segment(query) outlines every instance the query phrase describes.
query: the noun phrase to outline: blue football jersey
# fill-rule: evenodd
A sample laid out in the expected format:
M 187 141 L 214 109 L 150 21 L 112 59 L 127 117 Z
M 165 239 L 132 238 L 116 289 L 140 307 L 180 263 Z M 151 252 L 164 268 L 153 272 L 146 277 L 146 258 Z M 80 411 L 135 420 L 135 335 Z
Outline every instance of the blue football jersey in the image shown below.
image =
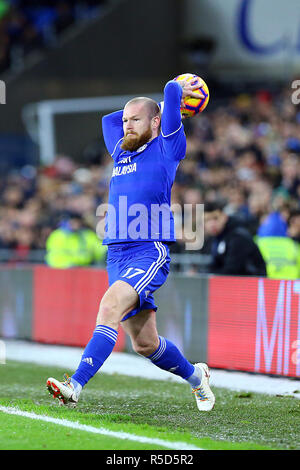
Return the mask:
M 171 191 L 178 165 L 181 159 L 185 158 L 186 146 L 186 139 L 181 119 L 180 106 L 182 91 L 181 85 L 174 81 L 170 81 L 165 85 L 161 124 L 161 131 L 158 136 L 133 152 L 123 150 L 121 146 L 123 139 L 123 111 L 118 111 L 103 117 L 102 124 L 103 134 L 106 146 L 114 161 L 114 165 L 110 182 L 108 206 L 106 217 L 105 237 L 103 244 L 138 241 L 156 241 L 171 242 L 175 241 L 174 224 L 173 215 L 171 211 Z

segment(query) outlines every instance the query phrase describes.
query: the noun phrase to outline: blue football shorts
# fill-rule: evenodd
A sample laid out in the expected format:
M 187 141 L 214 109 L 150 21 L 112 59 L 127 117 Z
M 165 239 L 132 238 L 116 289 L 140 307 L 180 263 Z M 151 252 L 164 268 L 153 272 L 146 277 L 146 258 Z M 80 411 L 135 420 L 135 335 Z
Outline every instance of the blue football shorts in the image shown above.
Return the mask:
M 157 241 L 141 242 L 120 243 L 108 245 L 107 268 L 110 286 L 118 280 L 125 281 L 135 289 L 139 296 L 139 303 L 138 307 L 128 313 L 122 320 L 123 321 L 143 310 L 148 309 L 157 310 L 154 300 L 153 293 L 166 281 L 169 271 L 170 258 L 168 244 Z

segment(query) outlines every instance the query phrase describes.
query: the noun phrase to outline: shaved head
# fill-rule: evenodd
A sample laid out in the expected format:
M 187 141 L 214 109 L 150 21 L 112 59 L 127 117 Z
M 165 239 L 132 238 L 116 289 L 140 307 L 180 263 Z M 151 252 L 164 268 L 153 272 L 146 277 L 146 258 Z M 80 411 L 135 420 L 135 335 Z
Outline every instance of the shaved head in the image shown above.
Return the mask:
M 158 105 L 153 99 L 146 97 L 136 97 L 126 103 L 126 106 L 133 104 L 137 104 L 138 105 L 140 104 L 146 108 L 150 119 L 158 115 L 160 115 L 160 109 Z

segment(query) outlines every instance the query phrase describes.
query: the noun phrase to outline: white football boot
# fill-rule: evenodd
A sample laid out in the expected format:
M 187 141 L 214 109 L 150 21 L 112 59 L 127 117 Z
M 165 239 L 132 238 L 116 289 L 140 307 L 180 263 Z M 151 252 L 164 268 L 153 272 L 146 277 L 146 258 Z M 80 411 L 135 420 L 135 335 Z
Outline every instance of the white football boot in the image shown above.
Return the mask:
M 196 401 L 199 411 L 210 411 L 214 407 L 215 401 L 215 397 L 209 386 L 209 381 L 210 373 L 207 364 L 203 363 L 197 363 L 193 366 L 201 370 L 202 378 L 200 385 L 196 388 L 192 388 L 192 391 L 195 396 Z
M 78 401 L 79 393 L 76 393 L 73 383 L 71 382 L 71 378 L 64 374 L 65 381 L 61 382 L 54 378 L 50 377 L 47 381 L 46 385 L 49 392 L 54 398 L 58 398 L 60 405 L 64 405 L 69 404 L 75 407 Z

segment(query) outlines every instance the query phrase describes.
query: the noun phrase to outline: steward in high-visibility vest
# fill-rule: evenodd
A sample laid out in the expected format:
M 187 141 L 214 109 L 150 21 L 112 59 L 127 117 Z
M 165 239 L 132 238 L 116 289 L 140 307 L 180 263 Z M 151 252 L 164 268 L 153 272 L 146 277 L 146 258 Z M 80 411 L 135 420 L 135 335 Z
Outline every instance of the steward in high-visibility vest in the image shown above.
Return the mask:
M 82 225 L 80 216 L 72 216 L 68 221 L 51 233 L 46 241 L 46 253 L 45 260 L 48 265 L 54 268 L 68 268 L 78 266 L 87 266 L 105 261 L 107 251 L 107 247 L 103 245 L 97 235 L 93 230 Z
M 259 248 L 266 263 L 267 273 L 267 277 L 271 278 L 286 279 L 296 279 L 300 278 L 300 244 L 288 237 L 276 237 L 273 236 L 269 237 L 255 237 L 255 240 Z

